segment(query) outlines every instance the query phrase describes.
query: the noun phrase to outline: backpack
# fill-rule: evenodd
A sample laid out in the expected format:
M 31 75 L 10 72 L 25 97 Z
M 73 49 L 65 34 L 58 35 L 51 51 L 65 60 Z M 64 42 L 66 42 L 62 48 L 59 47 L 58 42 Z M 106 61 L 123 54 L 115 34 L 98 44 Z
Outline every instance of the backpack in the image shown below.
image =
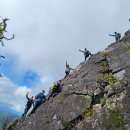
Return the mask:
M 118 38 L 121 38 L 121 33 L 116 34 L 118 35 Z
M 91 52 L 87 51 L 84 53 L 85 57 L 89 57 L 90 53 Z
M 51 85 L 51 90 L 56 87 L 56 83 L 53 83 L 52 87 Z

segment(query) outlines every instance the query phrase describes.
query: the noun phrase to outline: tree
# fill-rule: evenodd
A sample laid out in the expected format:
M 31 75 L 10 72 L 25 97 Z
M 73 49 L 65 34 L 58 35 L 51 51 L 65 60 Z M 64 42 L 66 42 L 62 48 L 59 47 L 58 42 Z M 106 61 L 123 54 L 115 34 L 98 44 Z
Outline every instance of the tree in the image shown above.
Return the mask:
M 2 44 L 3 47 L 4 45 L 3 40 L 5 39 L 6 40 L 10 40 L 14 39 L 14 33 L 11 38 L 8 38 L 4 36 L 4 33 L 7 32 L 6 29 L 7 25 L 7 21 L 10 20 L 8 18 L 4 18 L 4 20 L 1 16 L 2 22 L 0 24 L 0 41 Z
M 0 17 L 2 20 L 0 23 L 0 41 L 2 44 L 2 48 L 4 45 L 3 40 L 5 39 L 6 40 L 10 40 L 14 39 L 14 35 L 13 33 L 12 37 L 9 38 L 5 37 L 4 33 L 5 34 L 6 31 L 7 33 L 6 29 L 7 25 L 7 21 L 10 19 L 6 18 L 2 18 L 0 15 Z M 2 55 L 0 55 L 0 58 L 6 58 Z M 0 76 L 1 77 L 2 77 L 1 73 Z M 1 66 L 1 62 L 0 64 Z
M 2 119 L 1 122 L 2 126 L 2 130 L 6 130 L 9 124 L 9 117 L 6 117 Z

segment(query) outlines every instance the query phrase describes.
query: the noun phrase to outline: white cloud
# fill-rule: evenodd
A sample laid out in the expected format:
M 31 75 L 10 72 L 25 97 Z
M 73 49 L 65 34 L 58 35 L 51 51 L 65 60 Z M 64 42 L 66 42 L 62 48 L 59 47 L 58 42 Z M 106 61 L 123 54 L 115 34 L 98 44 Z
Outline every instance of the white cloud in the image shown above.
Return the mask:
M 23 112 L 23 105 L 22 108 L 20 104 L 13 104 L 12 102 L 11 107 L 11 109 L 17 112 Z
M 31 89 L 26 87 L 27 86 L 23 86 L 18 88 L 14 91 L 14 93 L 16 96 L 25 97 L 25 96 L 27 92 L 31 92 Z
M 25 95 L 26 95 L 27 88 L 25 87 L 22 88 L 22 87 L 23 86 L 19 87 L 11 82 L 8 78 L 4 77 L 0 79 L 0 102 L 7 104 L 8 104 L 9 108 L 13 109 L 14 111 L 21 112 L 23 111 L 25 103 L 26 103 Z M 23 91 L 20 91 L 21 90 Z

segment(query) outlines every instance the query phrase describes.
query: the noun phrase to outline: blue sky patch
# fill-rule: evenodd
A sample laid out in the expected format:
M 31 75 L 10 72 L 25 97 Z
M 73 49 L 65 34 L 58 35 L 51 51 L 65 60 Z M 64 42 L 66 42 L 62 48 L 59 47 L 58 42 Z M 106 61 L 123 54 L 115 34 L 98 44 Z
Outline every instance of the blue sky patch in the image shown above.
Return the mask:
M 40 78 L 36 73 L 31 71 L 32 70 L 27 70 L 19 74 L 16 69 L 15 67 L 16 65 L 16 60 L 18 60 L 14 57 L 8 56 L 5 60 L 1 60 L 2 65 L 0 67 L 0 73 L 1 73 L 5 76 L 9 78 L 12 82 L 20 86 L 28 86 L 30 87 L 35 85 L 39 82 L 41 81 L 39 80 Z

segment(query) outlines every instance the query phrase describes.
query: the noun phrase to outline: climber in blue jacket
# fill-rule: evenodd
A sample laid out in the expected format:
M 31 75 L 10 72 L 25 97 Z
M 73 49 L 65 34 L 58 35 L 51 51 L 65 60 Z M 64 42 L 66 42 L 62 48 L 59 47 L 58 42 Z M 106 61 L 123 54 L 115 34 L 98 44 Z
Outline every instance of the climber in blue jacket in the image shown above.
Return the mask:
M 38 93 L 35 97 L 35 104 L 30 114 L 34 113 L 37 108 L 43 103 L 46 101 L 46 96 L 44 95 L 45 91 L 43 89 L 42 92 Z

